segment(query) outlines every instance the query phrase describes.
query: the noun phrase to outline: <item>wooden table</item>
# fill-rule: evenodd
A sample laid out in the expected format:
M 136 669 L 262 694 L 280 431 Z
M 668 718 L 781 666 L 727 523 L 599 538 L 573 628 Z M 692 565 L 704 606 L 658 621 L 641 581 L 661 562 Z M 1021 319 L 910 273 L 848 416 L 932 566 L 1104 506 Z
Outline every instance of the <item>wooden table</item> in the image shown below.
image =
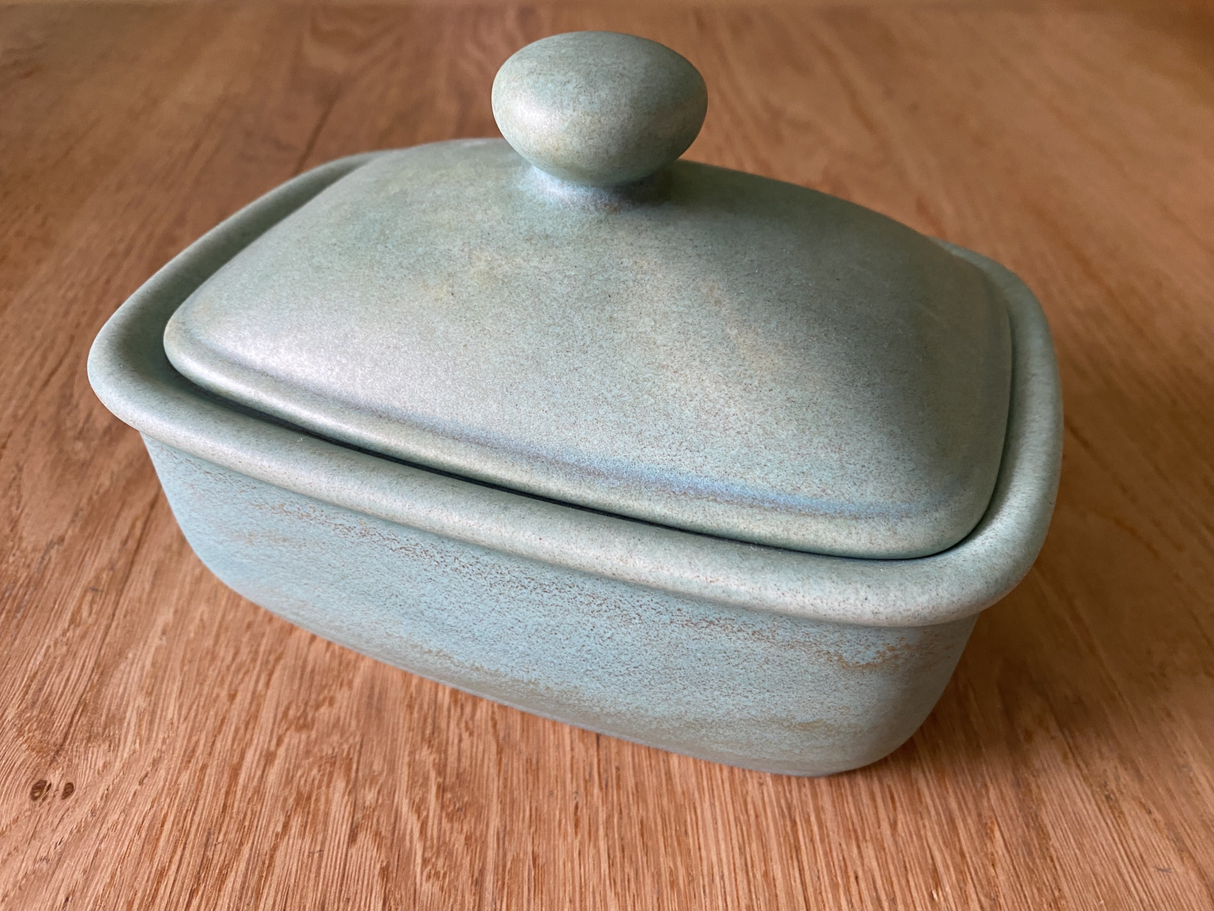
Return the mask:
M 836 3 L 783 8 L 738 0 L 695 6 L 165 6 L 31 5 L 0 8 L 0 908 L 30 908 L 601 908 L 1214 909 L 1214 15 L 1200 4 Z M 519 45 L 550 32 L 589 27 L 634 31 L 668 43 L 696 62 L 710 84 L 711 112 L 690 157 L 819 187 L 1006 262 L 1038 292 L 1055 330 L 1068 409 L 1063 485 L 1049 541 L 1028 580 L 982 618 L 946 695 L 919 734 L 885 762 L 826 780 L 800 780 L 711 765 L 543 721 L 393 670 L 307 635 L 229 592 L 202 567 L 181 538 L 138 437 L 99 406 L 85 379 L 85 351 L 107 315 L 170 256 L 234 210 L 302 169 L 352 151 L 495 133 L 488 92 L 495 69 Z

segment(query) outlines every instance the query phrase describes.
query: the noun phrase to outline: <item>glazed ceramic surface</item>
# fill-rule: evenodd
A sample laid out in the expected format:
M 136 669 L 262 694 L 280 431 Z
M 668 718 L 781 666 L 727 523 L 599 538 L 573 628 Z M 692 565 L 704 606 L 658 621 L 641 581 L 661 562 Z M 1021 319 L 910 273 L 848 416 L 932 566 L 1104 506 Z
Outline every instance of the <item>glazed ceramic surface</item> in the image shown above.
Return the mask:
M 90 355 L 90 378 L 105 404 L 144 434 L 173 509 L 191 545 L 218 576 L 248 598 L 328 638 L 418 673 L 537 713 L 696 756 L 775 771 L 820 775 L 874 761 L 910 736 L 940 695 L 978 612 L 1008 592 L 1032 564 L 1049 522 L 1060 462 L 1061 402 L 1048 328 L 1033 296 L 1007 271 L 978 255 L 927 239 L 868 211 L 801 188 L 670 159 L 683 139 L 645 147 L 646 108 L 633 120 L 606 105 L 630 139 L 571 183 L 545 158 L 543 174 L 501 141 L 450 143 L 336 161 L 287 183 L 217 228 L 154 276 L 107 324 Z M 613 36 L 579 36 L 578 68 L 535 83 L 504 66 L 493 98 L 499 115 L 534 88 L 534 105 L 561 106 L 562 91 L 622 54 L 622 85 L 656 68 L 656 92 L 698 124 L 682 58 Z M 574 116 L 572 148 L 597 148 L 594 130 L 579 138 Z M 632 166 L 646 172 L 626 187 L 614 182 Z M 532 135 L 559 158 L 570 145 Z
M 494 114 L 502 134 L 521 156 L 548 174 L 580 185 L 614 187 L 642 180 L 678 158 L 696 138 L 707 110 L 707 90 L 702 77 L 690 62 L 660 44 L 633 36 L 615 33 L 583 32 L 555 36 L 530 44 L 507 60 L 495 78 L 492 94 Z
M 1006 310 L 978 269 L 904 226 L 843 200 L 768 179 L 681 161 L 668 169 L 654 199 L 608 207 L 569 202 L 503 141 L 462 141 L 387 153 L 339 181 L 255 241 L 191 295 L 170 322 L 164 341 L 173 365 L 193 381 L 227 398 L 363 448 L 533 494 L 699 532 L 801 550 L 864 557 L 914 557 L 942 551 L 969 533 L 986 509 L 997 475 L 1007 417 L 1011 354 Z

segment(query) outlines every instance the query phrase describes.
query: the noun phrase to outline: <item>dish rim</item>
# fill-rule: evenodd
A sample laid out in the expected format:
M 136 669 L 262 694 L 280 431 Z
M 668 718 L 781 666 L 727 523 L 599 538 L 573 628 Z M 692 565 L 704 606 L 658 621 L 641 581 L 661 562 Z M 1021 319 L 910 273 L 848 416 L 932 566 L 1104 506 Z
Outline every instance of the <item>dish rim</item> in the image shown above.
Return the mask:
M 1049 326 L 1035 297 L 1012 272 L 981 255 L 938 239 L 944 248 L 981 269 L 1007 307 L 1012 331 L 1012 375 L 1008 422 L 995 490 L 980 522 L 961 542 L 938 554 L 908 559 L 868 559 L 799 552 L 685 531 L 551 501 L 391 459 L 310 434 L 220 398 L 190 383 L 170 365 L 162 343 L 165 323 L 191 293 L 249 243 L 335 182 L 385 152 L 370 152 L 335 160 L 294 177 L 229 217 L 174 257 L 119 307 L 99 332 L 88 357 L 88 376 L 97 396 L 116 416 L 149 437 L 213 463 L 306 496 L 470 544 L 647 587 L 742 608 L 863 626 L 917 626 L 943 623 L 974 614 L 1004 597 L 1025 576 L 1044 542 L 1056 496 L 1062 449 L 1061 392 Z

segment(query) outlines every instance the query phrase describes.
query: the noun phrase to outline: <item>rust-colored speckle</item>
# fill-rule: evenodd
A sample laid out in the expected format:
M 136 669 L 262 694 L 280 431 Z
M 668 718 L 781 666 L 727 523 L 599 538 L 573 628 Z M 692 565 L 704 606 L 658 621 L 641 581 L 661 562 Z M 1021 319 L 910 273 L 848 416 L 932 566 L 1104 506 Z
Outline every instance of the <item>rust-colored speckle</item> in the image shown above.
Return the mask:
M 833 660 L 841 666 L 849 670 L 872 670 L 887 665 L 895 665 L 900 663 L 913 655 L 916 650 L 910 643 L 903 639 L 895 643 L 891 643 L 879 649 L 870 659 L 863 661 L 854 661 L 837 654 L 833 656 Z

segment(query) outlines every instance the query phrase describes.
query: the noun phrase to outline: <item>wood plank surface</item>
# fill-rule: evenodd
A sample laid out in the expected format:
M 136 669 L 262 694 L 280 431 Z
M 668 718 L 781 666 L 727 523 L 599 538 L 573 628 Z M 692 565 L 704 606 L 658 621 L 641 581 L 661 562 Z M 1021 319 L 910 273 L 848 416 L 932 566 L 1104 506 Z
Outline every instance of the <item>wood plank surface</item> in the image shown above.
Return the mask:
M 415 908 L 458 909 L 837 908 L 1214 909 L 1214 50 L 1214 16 L 1200 4 L 893 3 L 780 6 L 716 2 L 645 7 L 495 3 L 479 6 L 23 5 L 0 7 L 0 908 Z M 228 591 L 197 562 L 178 531 L 138 437 L 97 403 L 85 380 L 85 352 L 103 322 L 158 266 L 219 220 L 302 169 L 354 151 L 495 133 L 488 92 L 496 67 L 525 41 L 572 28 L 612 28 L 651 36 L 683 52 L 705 73 L 711 99 L 707 125 L 688 157 L 802 183 L 844 196 L 1005 262 L 1038 292 L 1055 331 L 1066 401 L 1066 449 L 1059 505 L 1043 554 L 1022 586 L 983 616 L 941 704 L 909 744 L 873 767 L 823 780 L 772 776 L 691 760 L 538 719 L 388 668 L 295 629 Z

